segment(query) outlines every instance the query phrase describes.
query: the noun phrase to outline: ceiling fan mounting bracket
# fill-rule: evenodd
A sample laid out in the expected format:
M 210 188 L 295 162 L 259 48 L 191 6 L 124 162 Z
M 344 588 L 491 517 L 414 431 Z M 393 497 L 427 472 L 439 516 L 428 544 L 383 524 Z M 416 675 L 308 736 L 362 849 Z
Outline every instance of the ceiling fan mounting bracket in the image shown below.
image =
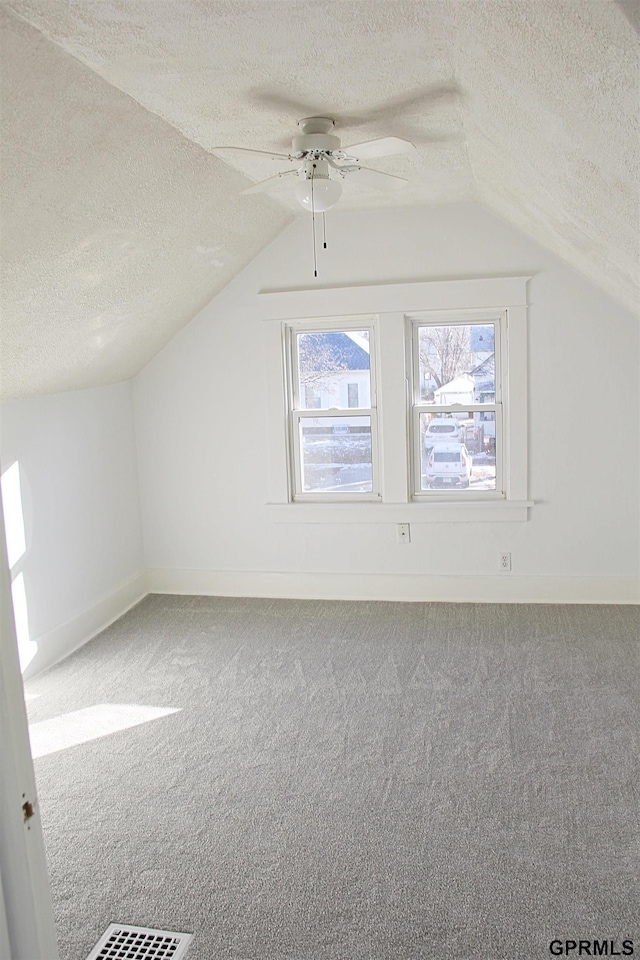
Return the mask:
M 297 125 L 300 129 L 303 135 L 310 134 L 327 134 L 335 127 L 335 120 L 324 117 L 309 117 L 297 121 Z

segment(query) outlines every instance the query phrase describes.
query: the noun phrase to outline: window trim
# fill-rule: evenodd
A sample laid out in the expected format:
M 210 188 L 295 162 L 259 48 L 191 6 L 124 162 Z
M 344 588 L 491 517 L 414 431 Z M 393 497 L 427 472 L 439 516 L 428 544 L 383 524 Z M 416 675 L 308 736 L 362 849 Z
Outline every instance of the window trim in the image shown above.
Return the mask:
M 377 317 L 368 315 L 363 317 L 308 319 L 286 323 L 283 330 L 284 362 L 286 386 L 288 496 L 290 503 L 336 503 L 355 504 L 382 501 L 382 484 L 380 455 L 377 376 L 378 368 L 378 354 Z M 324 333 L 358 331 L 367 330 L 369 334 L 369 349 L 370 407 L 320 408 L 305 409 L 301 405 L 300 376 L 295 338 L 301 333 Z M 306 419 L 316 419 L 320 417 L 334 418 L 341 417 L 369 417 L 371 436 L 372 492 L 324 491 L 302 491 L 302 468 L 298 438 L 301 420 Z
M 409 500 L 416 502 L 440 502 L 466 503 L 470 501 L 505 500 L 509 470 L 508 447 L 505 436 L 505 409 L 508 392 L 506 388 L 503 360 L 507 355 L 508 309 L 498 310 L 462 310 L 413 312 L 405 316 L 405 338 L 408 385 L 408 420 Z M 465 326 L 473 324 L 494 324 L 495 386 L 495 398 L 492 404 L 436 405 L 422 402 L 420 391 L 420 360 L 418 343 L 419 329 L 426 326 Z M 496 441 L 496 490 L 461 491 L 457 490 L 421 490 L 422 452 L 420 440 L 420 415 L 425 414 L 443 414 L 462 411 L 469 412 L 494 412 Z
M 273 523 L 353 523 L 526 522 L 535 503 L 528 498 L 528 438 L 527 287 L 532 274 L 470 279 L 430 280 L 315 287 L 264 288 L 258 293 L 264 333 L 267 429 L 264 453 L 268 465 L 269 485 L 265 496 L 266 516 Z M 427 312 L 494 311 L 508 310 L 509 348 L 503 359 L 503 380 L 509 397 L 502 431 L 509 445 L 510 469 L 505 481 L 505 499 L 462 502 L 417 502 L 408 499 L 408 443 L 396 440 L 405 435 L 409 425 L 406 386 L 404 316 Z M 378 317 L 377 345 L 381 478 L 384 499 L 378 502 L 322 503 L 292 502 L 289 484 L 287 386 L 283 357 L 283 337 L 285 324 L 307 322 L 312 326 L 328 320 L 334 323 L 339 319 L 361 322 L 372 317 Z M 394 378 L 399 364 L 399 382 Z

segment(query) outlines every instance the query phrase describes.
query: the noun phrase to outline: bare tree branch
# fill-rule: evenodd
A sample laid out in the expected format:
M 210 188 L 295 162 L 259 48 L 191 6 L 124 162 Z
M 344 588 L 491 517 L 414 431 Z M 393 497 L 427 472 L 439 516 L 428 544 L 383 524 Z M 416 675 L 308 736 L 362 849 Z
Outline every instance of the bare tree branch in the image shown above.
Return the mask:
M 432 326 L 421 328 L 419 344 L 420 365 L 426 379 L 432 379 L 438 389 L 459 375 L 468 372 L 471 362 L 471 353 L 469 343 L 469 328 L 464 325 L 449 325 L 447 326 Z

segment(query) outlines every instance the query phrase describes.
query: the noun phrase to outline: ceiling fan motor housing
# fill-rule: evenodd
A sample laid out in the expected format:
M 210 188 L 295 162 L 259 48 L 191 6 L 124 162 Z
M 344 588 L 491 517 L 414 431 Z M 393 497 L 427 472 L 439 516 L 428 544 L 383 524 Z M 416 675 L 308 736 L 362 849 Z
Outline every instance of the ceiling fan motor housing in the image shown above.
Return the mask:
M 335 123 L 332 119 L 324 117 L 310 117 L 298 121 L 298 126 L 303 134 L 294 138 L 292 142 L 292 154 L 304 154 L 310 152 L 331 152 L 340 150 L 341 143 L 339 138 L 329 133 L 333 128 Z
M 341 142 L 337 136 L 325 134 L 307 134 L 293 138 L 292 143 L 292 154 L 306 153 L 314 151 L 323 152 L 331 152 L 340 150 Z

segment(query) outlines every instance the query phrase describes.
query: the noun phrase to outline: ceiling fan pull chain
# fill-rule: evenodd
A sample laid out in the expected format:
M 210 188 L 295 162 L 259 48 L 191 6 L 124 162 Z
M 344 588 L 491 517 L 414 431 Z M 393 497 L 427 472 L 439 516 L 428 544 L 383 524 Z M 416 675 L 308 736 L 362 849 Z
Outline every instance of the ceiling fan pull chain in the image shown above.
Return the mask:
M 317 277 L 317 263 L 316 240 L 315 214 L 314 191 L 314 177 L 315 165 L 314 163 L 311 175 L 311 196 L 312 218 L 313 249 L 314 271 L 314 277 Z
M 323 219 L 323 248 L 327 250 L 326 233 L 326 214 L 324 211 L 322 215 Z

